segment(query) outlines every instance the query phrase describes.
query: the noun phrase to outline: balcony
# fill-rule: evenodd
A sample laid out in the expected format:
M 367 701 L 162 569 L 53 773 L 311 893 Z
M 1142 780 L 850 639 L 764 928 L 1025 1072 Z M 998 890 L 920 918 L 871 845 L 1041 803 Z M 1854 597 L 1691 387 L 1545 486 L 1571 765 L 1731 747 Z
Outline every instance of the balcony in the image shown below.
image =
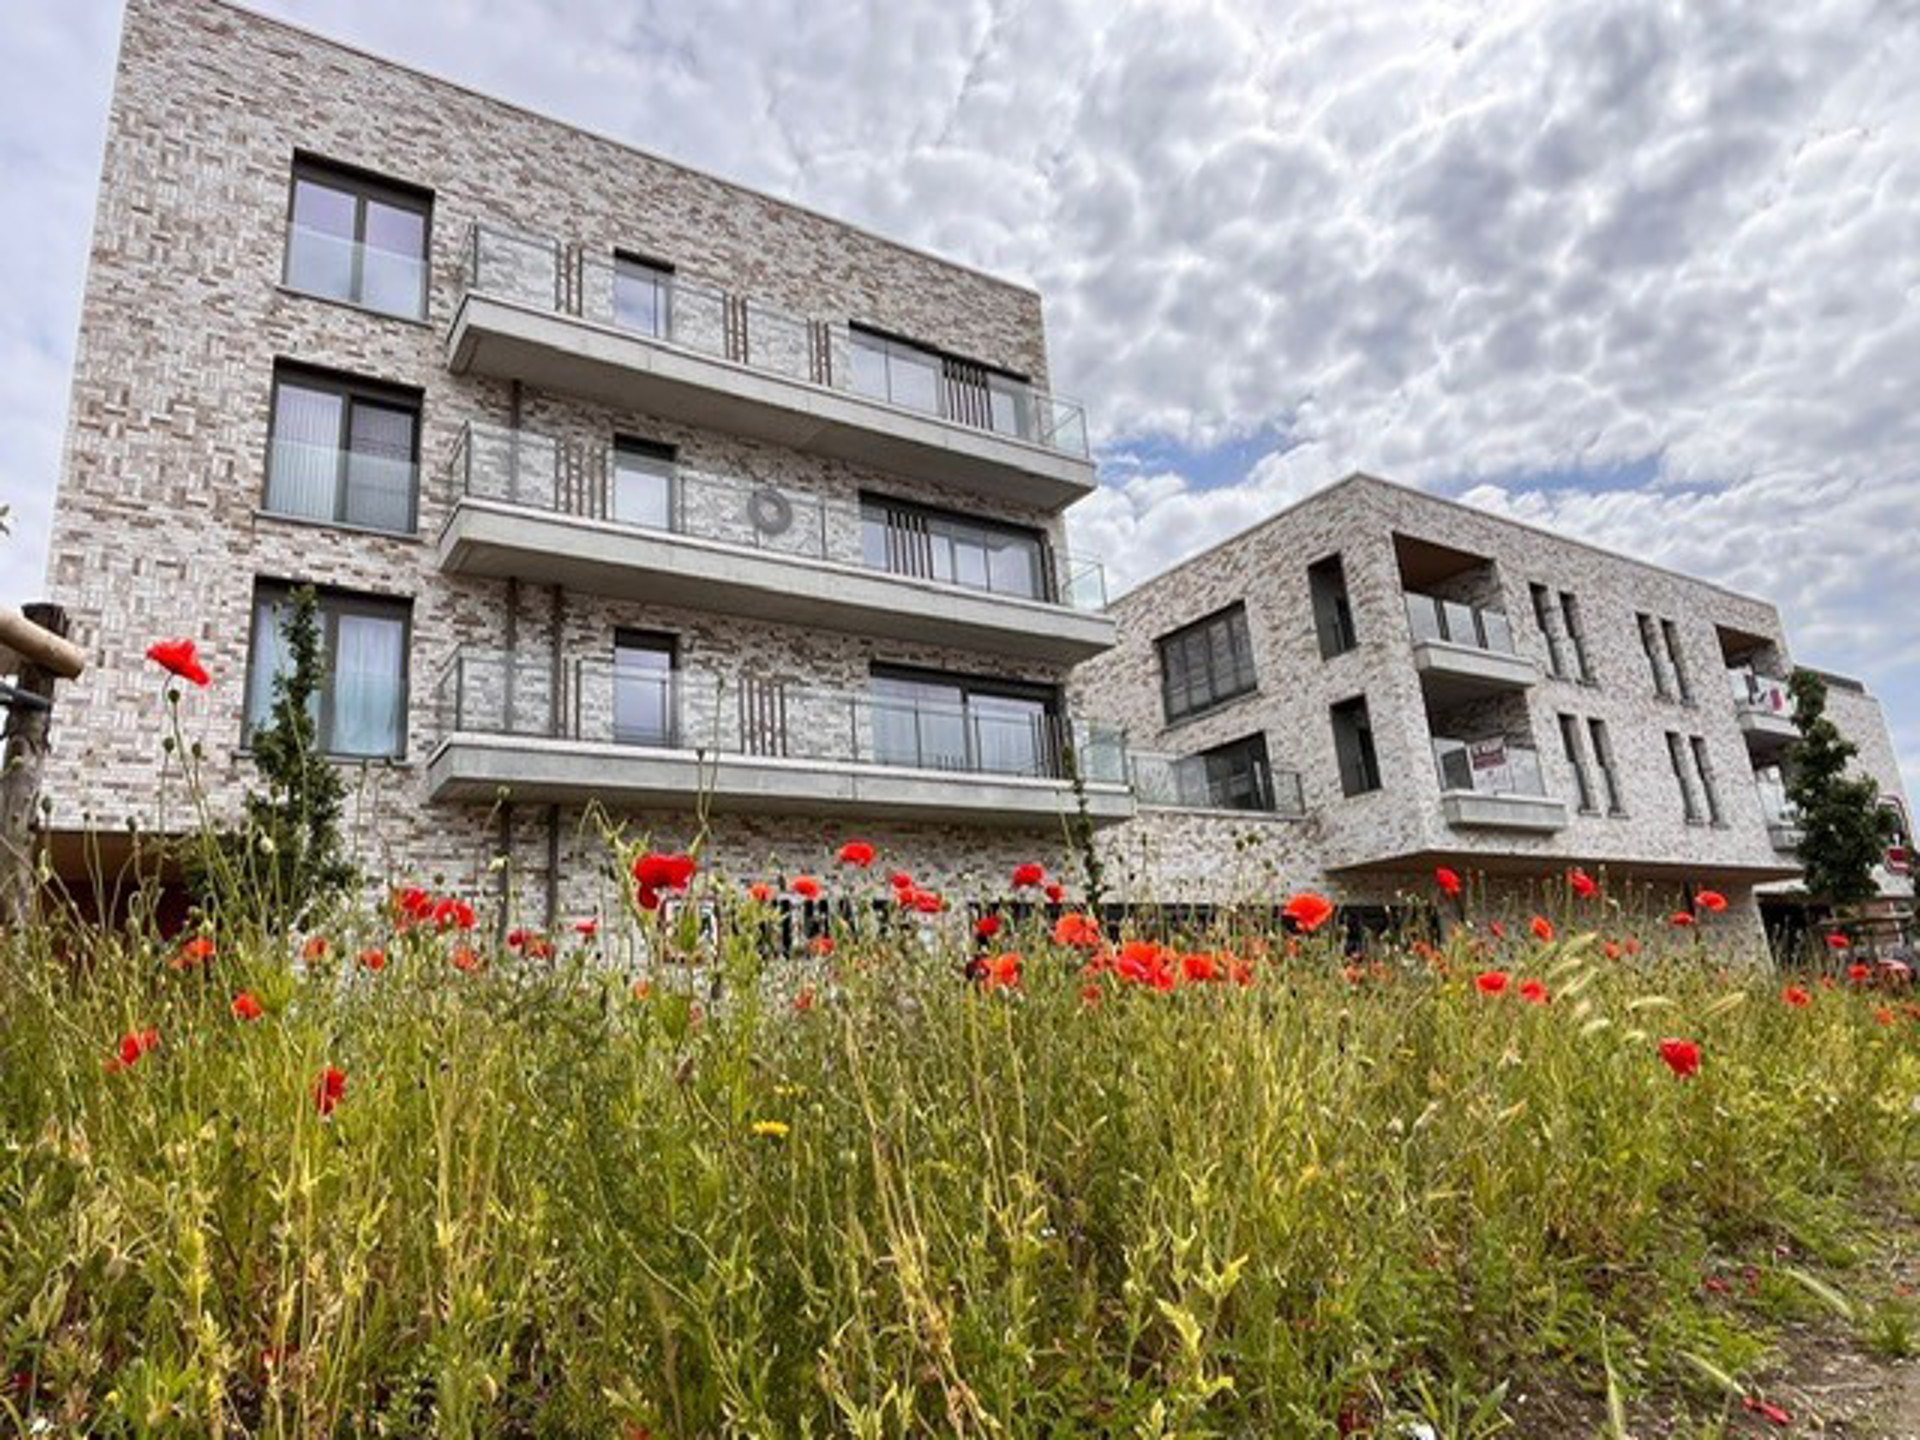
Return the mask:
M 1539 677 L 1535 663 L 1515 653 L 1512 631 L 1503 613 L 1410 591 L 1404 597 L 1412 639 L 1415 665 L 1432 700 L 1443 706 L 1528 687 Z
M 1757 758 L 1777 759 L 1801 737 L 1794 719 L 1791 695 L 1785 682 L 1743 666 L 1727 670 L 1738 722 L 1747 739 L 1750 752 Z
M 778 622 L 1070 665 L 1112 647 L 1116 624 L 1105 615 L 1104 573 L 1097 561 L 1069 561 L 1041 545 L 1003 566 L 983 562 L 952 581 L 895 572 L 886 565 L 900 547 L 883 545 L 876 564 L 865 554 L 862 508 L 779 485 L 708 473 L 665 462 L 628 463 L 613 447 L 570 445 L 525 431 L 473 423 L 463 433 L 444 469 L 450 514 L 438 540 L 439 562 L 448 573 L 531 581 Z
M 1176 756 L 1164 753 L 1129 751 L 1129 770 L 1136 802 L 1143 807 L 1219 812 L 1296 819 L 1306 815 L 1301 777 L 1297 771 L 1258 766 L 1243 789 L 1230 792 L 1208 775 L 1204 755 Z
M 464 293 L 449 334 L 448 363 L 452 372 L 510 379 L 821 455 L 965 488 L 982 495 L 1057 510 L 1091 492 L 1096 485 L 1083 408 L 1032 386 L 989 379 L 981 368 L 952 361 L 925 386 L 876 385 L 855 361 L 852 331 L 843 322 L 809 319 L 675 275 L 648 281 L 643 300 L 617 266 L 575 247 L 477 224 L 471 231 L 464 261 Z
M 1057 826 L 1078 807 L 1068 768 L 1078 765 L 1089 816 L 1099 826 L 1133 815 L 1121 734 L 1011 703 L 938 704 L 899 695 L 849 692 L 750 676 L 620 667 L 609 659 L 579 658 L 559 666 L 468 649 L 443 668 L 432 691 L 437 735 L 427 763 L 429 795 L 435 800 L 492 802 L 503 789 L 520 800 L 684 809 L 702 795 L 717 809 L 756 813 L 839 814 L 1010 827 Z
M 1548 796 L 1536 750 L 1510 744 L 1499 738 L 1472 741 L 1435 736 L 1432 743 L 1440 783 L 1442 808 L 1447 823 L 1455 827 L 1501 829 L 1546 834 L 1563 829 L 1567 822 L 1565 805 Z

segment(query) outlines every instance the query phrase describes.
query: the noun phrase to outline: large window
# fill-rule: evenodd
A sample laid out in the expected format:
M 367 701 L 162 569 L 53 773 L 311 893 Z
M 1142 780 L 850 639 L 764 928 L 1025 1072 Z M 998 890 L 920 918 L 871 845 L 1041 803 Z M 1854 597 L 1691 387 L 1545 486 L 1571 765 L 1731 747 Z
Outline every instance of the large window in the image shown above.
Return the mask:
M 862 498 L 863 556 L 866 566 L 895 574 L 915 576 L 1023 598 L 1050 599 L 1045 542 L 1038 530 L 980 520 L 910 504 L 866 496 Z
M 934 352 L 856 328 L 851 331 L 852 387 L 856 392 L 916 410 L 937 414 L 941 413 L 941 358 Z
M 400 757 L 405 751 L 410 607 L 404 602 L 323 590 L 317 598 L 326 677 L 312 707 L 321 750 L 342 757 Z M 256 586 L 245 726 L 248 737 L 269 721 L 275 696 L 274 677 L 290 664 L 284 628 L 290 605 L 291 586 L 262 580 Z
M 431 197 L 427 192 L 304 158 L 295 163 L 284 277 L 288 287 L 388 314 L 417 319 L 426 316 Z
M 265 508 L 278 514 L 410 534 L 416 527 L 417 450 L 420 407 L 417 393 L 284 364 L 275 367 Z
M 676 460 L 673 448 L 636 438 L 617 438 L 612 457 L 609 504 L 610 518 L 621 523 L 655 529 L 673 529 Z
M 1197 756 L 1206 786 L 1206 804 L 1216 808 L 1270 812 L 1275 806 L 1265 735 L 1260 733 L 1211 749 Z
M 614 272 L 614 319 L 617 326 L 658 338 L 667 338 L 671 332 L 672 271 L 669 267 L 627 255 L 616 254 Z
M 947 355 L 931 348 L 855 326 L 850 328 L 851 388 L 857 393 L 994 432 L 1028 440 L 1036 429 L 1032 388 L 1023 378 L 973 361 Z
M 1245 608 L 1237 604 L 1159 639 L 1165 717 L 1171 722 L 1204 711 L 1255 689 L 1257 681 Z
M 1357 639 L 1341 555 L 1333 554 L 1313 563 L 1308 570 L 1310 599 L 1322 659 L 1330 659 L 1354 649 Z
M 874 754 L 879 763 L 935 769 L 1053 777 L 1060 772 L 1057 693 L 1050 687 L 1017 682 L 957 676 L 902 668 L 875 666 L 870 679 Z
M 626 630 L 616 631 L 613 676 L 615 743 L 667 747 L 677 744 L 675 678 L 677 646 L 674 637 L 663 633 Z
M 1381 778 L 1371 728 L 1368 707 L 1364 696 L 1357 696 L 1330 706 L 1330 718 L 1343 793 L 1349 797 L 1381 789 Z

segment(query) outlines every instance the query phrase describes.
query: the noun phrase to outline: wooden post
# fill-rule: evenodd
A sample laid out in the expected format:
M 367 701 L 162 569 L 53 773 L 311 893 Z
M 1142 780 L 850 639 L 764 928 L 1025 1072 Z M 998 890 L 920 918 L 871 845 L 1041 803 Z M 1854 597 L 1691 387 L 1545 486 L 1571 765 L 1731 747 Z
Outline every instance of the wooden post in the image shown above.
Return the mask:
M 60 674 L 42 661 L 61 662 L 69 620 L 60 606 L 42 603 L 24 606 L 23 617 L 59 646 L 36 658 L 35 651 L 51 647 L 17 645 L 22 654 L 16 689 L 30 701 L 12 705 L 6 713 L 4 760 L 0 762 L 0 923 L 23 925 L 31 913 L 35 879 L 34 852 L 34 822 L 48 742 L 54 686 Z

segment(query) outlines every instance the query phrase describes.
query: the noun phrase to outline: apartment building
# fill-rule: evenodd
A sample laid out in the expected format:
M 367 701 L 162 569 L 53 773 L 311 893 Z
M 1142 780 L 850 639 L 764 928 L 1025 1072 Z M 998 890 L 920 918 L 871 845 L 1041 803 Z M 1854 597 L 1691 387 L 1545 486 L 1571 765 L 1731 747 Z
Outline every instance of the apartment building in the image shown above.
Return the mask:
M 1141 585 L 1114 605 L 1120 643 L 1076 669 L 1073 690 L 1081 706 L 1126 730 L 1140 813 L 1100 838 L 1124 897 L 1209 906 L 1319 885 L 1356 905 L 1390 906 L 1405 894 L 1430 895 L 1435 865 L 1487 876 L 1494 903 L 1518 905 L 1575 864 L 1608 877 L 1614 893 L 1656 915 L 1684 906 L 1698 888 L 1718 889 L 1732 904 L 1715 931 L 1751 940 L 1761 921 L 1760 889 L 1783 907 L 1799 871 L 1779 767 L 1796 735 L 1784 682 L 1793 671 L 1779 614 L 1766 602 L 1369 476 L 1354 475 Z M 1834 680 L 1832 710 L 1904 823 L 1906 799 L 1878 706 L 1857 683 Z M 1911 912 L 1902 848 L 1882 876 L 1889 918 Z
M 107 137 L 50 558 L 50 596 L 67 607 L 93 668 L 64 696 L 46 788 L 54 862 L 78 875 L 85 846 L 188 824 L 176 762 L 161 782 L 158 676 L 142 652 L 156 637 L 193 636 L 216 679 L 180 707 L 214 814 L 233 816 L 250 775 L 249 734 L 267 713 L 290 589 L 317 586 L 331 671 L 317 716 L 324 746 L 353 770 L 352 842 L 374 872 L 506 894 L 516 919 L 558 924 L 611 896 L 604 828 L 676 848 L 693 838 L 697 797 L 712 807 L 711 859 L 745 875 L 816 870 L 855 832 L 932 886 L 1000 883 L 1016 861 L 1065 865 L 1067 816 L 1114 824 L 1132 813 L 1118 733 L 1079 722 L 1063 693 L 1070 667 L 1114 642 L 1098 569 L 1069 553 L 1061 512 L 1096 484 L 1082 409 L 1050 393 L 1040 299 L 1034 292 L 214 0 L 129 0 Z

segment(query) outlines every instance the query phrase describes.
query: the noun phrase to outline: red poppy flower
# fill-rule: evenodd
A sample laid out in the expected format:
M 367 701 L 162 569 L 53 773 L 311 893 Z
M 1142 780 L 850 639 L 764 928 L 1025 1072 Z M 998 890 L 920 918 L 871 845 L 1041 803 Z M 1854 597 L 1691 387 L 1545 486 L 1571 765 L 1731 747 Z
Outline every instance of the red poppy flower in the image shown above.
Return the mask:
M 815 955 L 824 957 L 833 955 L 837 946 L 833 937 L 828 935 L 821 935 L 815 937 L 811 942 L 810 948 Z
M 1434 878 L 1436 885 L 1445 895 L 1457 898 L 1462 894 L 1463 884 L 1458 873 L 1449 867 L 1441 866 L 1435 869 Z
M 1023 957 L 1019 952 L 1008 952 L 989 958 L 985 963 L 983 975 L 985 986 L 989 990 L 997 988 L 1019 988 L 1022 979 Z
M 1550 1004 L 1550 991 L 1545 982 L 1535 977 L 1522 982 L 1519 988 L 1519 994 L 1524 1001 L 1535 1004 Z
M 374 973 L 384 969 L 387 962 L 387 957 L 384 951 L 378 948 L 370 948 L 362 951 L 358 957 L 359 964 L 364 968 Z
M 1618 942 L 1606 941 L 1603 947 L 1603 953 L 1607 959 L 1616 961 L 1621 957 L 1622 951 Z
M 1664 1038 L 1659 1042 L 1658 1049 L 1661 1058 L 1676 1076 L 1683 1078 L 1692 1076 L 1698 1072 L 1701 1064 L 1701 1048 L 1695 1041 L 1679 1038 Z
M 1530 922 L 1530 929 L 1532 934 L 1543 943 L 1551 943 L 1555 939 L 1556 931 L 1552 922 L 1546 917 L 1535 915 Z
M 1037 862 L 1025 862 L 1016 866 L 1012 873 L 1011 882 L 1013 888 L 1036 888 L 1045 884 L 1046 874 L 1044 867 Z
M 803 875 L 793 880 L 790 887 L 794 893 L 807 900 L 817 900 L 822 895 L 822 887 L 819 881 L 813 877 Z
M 983 941 L 992 939 L 1003 927 L 1003 922 L 1000 916 L 992 913 L 981 917 L 975 924 L 974 931 L 977 938 Z
M 632 866 L 632 876 L 635 882 L 637 901 L 642 909 L 652 911 L 659 908 L 661 891 L 685 892 L 688 888 L 697 868 L 695 860 L 687 854 L 647 852 L 638 857 Z
M 471 904 L 450 895 L 443 898 L 433 907 L 432 918 L 442 932 L 449 929 L 470 930 L 474 928 L 476 921 L 475 911 Z
M 175 676 L 203 688 L 210 684 L 210 675 L 198 658 L 195 643 L 192 639 L 185 638 L 174 640 L 157 642 L 149 647 L 146 653 L 147 657 Z
M 454 949 L 450 957 L 453 967 L 464 973 L 472 973 L 481 968 L 481 960 L 479 955 L 471 946 L 461 945 Z
M 1895 1022 L 1896 1016 L 1891 1007 L 1881 1006 L 1875 1010 L 1874 1015 L 1876 1022 L 1883 1026 L 1892 1026 Z
M 1829 948 L 1835 951 L 1845 951 L 1851 948 L 1851 942 L 1848 936 L 1839 932 L 1834 932 L 1827 935 L 1826 942 Z
M 200 935 L 192 938 L 183 943 L 175 955 L 169 962 L 169 967 L 177 971 L 184 971 L 209 962 L 216 955 L 216 944 L 210 936 Z
M 1051 904 L 1058 905 L 1064 903 L 1065 897 L 1064 885 L 1051 882 L 1045 885 L 1043 892 L 1047 901 Z
M 793 1001 L 793 1007 L 797 1013 L 806 1013 L 814 1007 L 816 1000 L 816 993 L 813 987 L 805 987 L 796 994 Z
M 326 937 L 317 935 L 308 939 L 303 948 L 303 959 L 310 963 L 314 963 L 325 960 L 330 952 L 330 944 Z
M 590 917 L 575 922 L 574 929 L 576 933 L 589 940 L 596 939 L 599 925 L 598 917 Z
M 1492 996 L 1500 995 L 1507 989 L 1510 977 L 1506 972 L 1497 970 L 1482 972 L 1476 976 L 1475 984 L 1481 993 Z
M 1104 942 L 1100 925 L 1090 916 L 1076 912 L 1061 916 L 1054 926 L 1053 937 L 1056 944 L 1078 948 L 1091 949 L 1096 948 Z
M 1676 911 L 1670 917 L 1670 924 L 1678 928 L 1685 928 L 1692 927 L 1696 922 L 1695 917 L 1690 911 Z
M 777 897 L 778 892 L 774 886 L 765 882 L 755 882 L 748 887 L 749 898 L 758 904 L 771 904 Z
M 1782 993 L 1782 1001 L 1791 1008 L 1804 1008 L 1811 1005 L 1813 998 L 1810 992 L 1799 985 L 1789 984 L 1784 989 Z
M 1505 940 L 1507 936 L 1507 931 L 1503 922 L 1499 920 L 1492 920 L 1489 925 L 1490 932 L 1496 940 Z
M 1708 889 L 1696 892 L 1695 905 L 1698 909 L 1712 913 L 1723 913 L 1728 907 L 1727 896 L 1717 891 Z
M 889 877 L 889 884 L 895 891 L 912 888 L 915 882 L 913 877 L 910 873 L 903 871 L 895 871 Z
M 1590 899 L 1597 895 L 1599 891 L 1598 883 L 1577 866 L 1569 872 L 1568 879 L 1569 886 L 1579 898 Z
M 1866 964 L 1856 962 L 1848 967 L 1848 979 L 1857 984 L 1864 983 L 1870 979 L 1872 972 L 1870 967 Z
M 637 1000 L 646 1001 L 650 999 L 653 991 L 652 983 L 645 979 L 636 980 L 632 988 L 632 993 Z
M 317 1109 L 323 1117 L 330 1116 L 346 1093 L 347 1079 L 345 1072 L 329 1065 L 321 1074 L 314 1088 L 314 1097 Z
M 946 902 L 938 892 L 915 887 L 912 891 L 901 892 L 901 902 L 918 913 L 927 914 L 937 914 L 944 910 Z
M 1323 925 L 1333 914 L 1336 906 L 1322 894 L 1310 891 L 1303 891 L 1291 897 L 1282 910 L 1282 914 L 1304 932 L 1311 934 Z
M 1779 1427 L 1789 1427 L 1792 1423 L 1791 1413 L 1779 1406 L 1752 1396 L 1745 1396 L 1742 1401 L 1744 1408 L 1753 1413 L 1760 1414 L 1772 1424 Z
M 1206 983 L 1217 981 L 1220 977 L 1220 969 L 1214 957 L 1206 953 L 1189 953 L 1181 956 L 1181 967 L 1184 978 L 1189 982 Z
M 232 1000 L 231 1009 L 235 1017 L 244 1021 L 255 1021 L 262 1017 L 264 1010 L 259 1000 L 250 991 L 242 991 Z
M 875 846 L 863 841 L 852 840 L 844 843 L 838 852 L 839 862 L 863 869 L 870 867 L 876 856 Z
M 129 1068 L 158 1046 L 160 1037 L 157 1028 L 147 1028 L 136 1032 L 129 1032 L 120 1039 L 113 1055 L 106 1064 L 109 1071 L 119 1071 Z

